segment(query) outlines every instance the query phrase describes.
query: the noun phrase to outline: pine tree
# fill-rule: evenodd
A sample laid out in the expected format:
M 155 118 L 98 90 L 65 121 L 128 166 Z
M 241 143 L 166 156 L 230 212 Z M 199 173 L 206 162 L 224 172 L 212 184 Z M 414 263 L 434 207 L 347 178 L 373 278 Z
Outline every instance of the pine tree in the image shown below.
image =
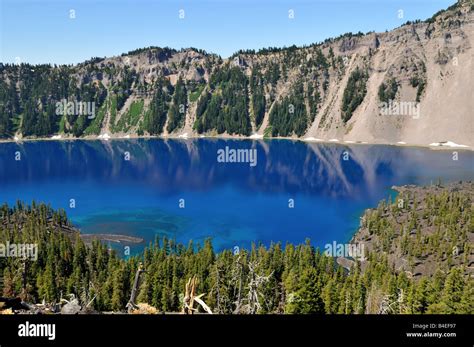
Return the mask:
M 324 304 L 321 297 L 322 291 L 320 279 L 317 272 L 315 268 L 309 267 L 303 271 L 300 281 L 299 286 L 300 288 L 297 293 L 298 300 L 294 313 L 324 313 Z
M 459 307 L 461 303 L 463 296 L 465 281 L 462 274 L 462 270 L 457 267 L 453 267 L 450 271 L 446 279 L 445 283 L 442 297 L 441 302 L 446 305 L 447 313 L 451 314 L 460 312 Z
M 180 76 L 177 82 L 175 87 L 173 96 L 172 100 L 172 104 L 169 110 L 168 116 L 168 120 L 167 131 L 170 133 L 177 129 L 183 127 L 186 114 L 187 102 L 187 91 L 184 82 Z
M 116 270 L 113 275 L 112 282 L 112 287 L 111 308 L 114 310 L 119 311 L 124 309 L 126 304 L 125 290 L 125 286 L 124 265 L 119 263 Z

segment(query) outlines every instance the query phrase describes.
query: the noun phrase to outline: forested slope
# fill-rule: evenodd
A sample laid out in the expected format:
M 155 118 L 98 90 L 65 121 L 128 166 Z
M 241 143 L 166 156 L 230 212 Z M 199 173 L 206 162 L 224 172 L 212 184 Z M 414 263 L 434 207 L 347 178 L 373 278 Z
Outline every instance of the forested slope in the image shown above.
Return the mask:
M 86 247 L 76 230 L 71 227 L 63 211 L 56 212 L 41 204 L 28 207 L 19 203 L 15 207 L 2 206 L 0 213 L 0 242 L 37 243 L 39 252 L 37 261 L 14 258 L 0 258 L 0 274 L 3 278 L 3 296 L 10 297 L 21 296 L 25 301 L 53 303 L 71 294 L 76 296 L 83 307 L 90 302 L 89 311 L 125 311 L 137 269 L 142 264 L 144 269 L 139 286 L 137 302 L 146 303 L 163 312 L 176 312 L 182 310 L 185 285 L 190 278 L 197 276 L 197 294 L 205 293 L 202 298 L 214 313 L 470 313 L 474 313 L 474 292 L 472 242 L 474 235 L 474 183 L 462 183 L 450 185 L 424 188 L 402 187 L 396 202 L 383 201 L 377 209 L 366 211 L 359 231 L 352 242 L 366 244 L 364 259 L 345 259 L 353 265 L 348 270 L 339 265 L 339 260 L 321 253 L 308 242 L 302 245 L 274 244 L 268 247 L 256 245 L 247 250 L 226 250 L 216 253 L 210 240 L 201 245 L 183 245 L 167 239 L 160 240 L 146 248 L 142 255 L 124 259 L 97 241 Z M 407 203 L 400 208 L 400 199 Z
M 307 46 L 240 51 L 227 59 L 193 48 L 179 50 L 155 47 L 140 49 L 116 57 L 96 58 L 74 66 L 0 64 L 0 138 L 49 137 L 59 134 L 64 137 L 93 137 L 106 134 L 111 137 L 134 136 L 200 136 L 245 136 L 300 137 L 381 143 L 403 142 L 422 145 L 449 140 L 473 147 L 473 113 L 472 47 L 474 43 L 473 5 L 466 0 L 460 2 L 424 21 L 408 22 L 396 29 L 383 33 L 349 33 Z M 93 113 L 89 108 L 78 109 L 82 102 L 94 107 Z M 388 116 L 383 108 L 391 102 Z M 58 111 L 58 102 L 67 106 Z

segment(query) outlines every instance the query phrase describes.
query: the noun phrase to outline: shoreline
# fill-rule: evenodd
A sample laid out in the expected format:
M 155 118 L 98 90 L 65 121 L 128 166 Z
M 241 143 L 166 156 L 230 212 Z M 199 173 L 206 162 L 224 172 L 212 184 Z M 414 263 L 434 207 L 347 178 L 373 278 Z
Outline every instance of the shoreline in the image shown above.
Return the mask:
M 96 136 L 74 137 L 70 136 L 64 137 L 56 137 L 62 135 L 55 135 L 51 137 L 11 139 L 0 139 L 0 144 L 5 143 L 40 142 L 38 141 L 75 141 L 79 140 L 86 141 L 104 141 L 140 139 L 183 140 L 208 139 L 237 140 L 250 140 L 254 141 L 277 140 L 284 140 L 297 141 L 305 143 L 326 144 L 332 144 L 349 146 L 354 145 L 380 145 L 401 147 L 414 148 L 420 148 L 434 150 L 455 150 L 474 151 L 474 148 L 469 146 L 456 144 L 450 141 L 446 141 L 424 145 L 418 144 L 407 143 L 400 141 L 396 143 L 382 142 L 354 141 L 334 139 L 316 139 L 312 137 L 303 138 L 295 137 L 267 137 L 251 135 L 250 136 L 236 135 L 189 135 L 167 135 L 163 136 L 137 135 L 128 135 L 118 136 L 114 135 L 105 137 L 101 134 Z M 446 143 L 449 145 L 442 145 Z
M 78 229 L 80 236 L 85 243 L 88 244 L 92 243 L 93 240 L 96 239 L 102 242 L 112 242 L 122 244 L 137 244 L 144 243 L 144 239 L 136 236 L 124 234 L 116 234 L 98 233 L 96 234 L 92 233 L 84 234 Z

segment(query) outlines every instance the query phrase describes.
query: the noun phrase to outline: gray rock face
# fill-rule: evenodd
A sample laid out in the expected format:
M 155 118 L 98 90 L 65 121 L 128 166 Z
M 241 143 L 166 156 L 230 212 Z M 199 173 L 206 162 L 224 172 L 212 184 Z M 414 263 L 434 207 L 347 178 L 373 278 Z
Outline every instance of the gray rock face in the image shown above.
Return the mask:
M 78 314 L 81 309 L 81 307 L 77 299 L 74 299 L 63 306 L 61 310 L 61 314 Z

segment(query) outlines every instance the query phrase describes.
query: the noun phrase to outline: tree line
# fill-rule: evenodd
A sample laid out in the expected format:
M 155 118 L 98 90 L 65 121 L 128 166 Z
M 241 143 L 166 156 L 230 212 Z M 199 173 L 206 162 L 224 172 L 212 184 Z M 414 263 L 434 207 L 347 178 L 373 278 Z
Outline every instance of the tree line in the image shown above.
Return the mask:
M 142 254 L 126 258 L 119 257 L 117 253 L 98 241 L 86 246 L 78 232 L 73 230 L 64 211 L 55 211 L 43 204 L 26 205 L 19 203 L 12 207 L 5 205 L 0 209 L 0 242 L 35 243 L 39 245 L 38 261 L 31 261 L 14 258 L 0 258 L 0 273 L 3 277 L 3 296 L 21 296 L 32 302 L 56 302 L 73 292 L 83 303 L 91 301 L 93 309 L 99 311 L 124 311 L 131 292 L 135 273 L 141 263 L 145 271 L 138 290 L 138 302 L 147 303 L 164 312 L 176 312 L 182 309 L 185 283 L 193 276 L 198 277 L 198 293 L 204 293 L 203 299 L 214 313 L 325 313 L 329 314 L 386 313 L 474 313 L 474 287 L 472 278 L 466 275 L 466 262 L 447 263 L 432 274 L 424 274 L 414 277 L 403 271 L 397 271 L 390 257 L 392 246 L 403 245 L 403 253 L 422 256 L 438 249 L 448 252 L 455 236 L 442 233 L 421 237 L 396 237 L 381 211 L 398 209 L 396 202 L 384 202 L 364 219 L 373 225 L 372 233 L 377 236 L 377 247 L 367 253 L 365 261 L 355 260 L 350 267 L 341 267 L 335 259 L 324 254 L 309 242 L 299 245 L 275 243 L 268 246 L 254 244 L 248 249 L 214 251 L 211 240 L 207 240 L 202 244 L 194 244 L 191 240 L 187 246 L 165 238 L 159 239 L 145 248 Z M 473 232 L 473 216 L 472 205 L 466 203 L 466 198 L 460 198 L 460 204 L 441 203 L 447 196 L 440 196 L 437 207 L 444 217 L 436 221 L 441 228 L 453 225 L 453 220 L 462 216 L 457 212 L 463 206 L 462 218 L 466 223 L 459 234 L 462 239 L 466 232 Z M 437 260 L 442 264 L 445 255 Z M 422 211 L 417 218 L 425 218 Z M 425 211 L 433 210 L 432 204 Z M 392 245 L 384 246 L 388 240 Z M 427 201 L 434 201 L 431 195 Z

